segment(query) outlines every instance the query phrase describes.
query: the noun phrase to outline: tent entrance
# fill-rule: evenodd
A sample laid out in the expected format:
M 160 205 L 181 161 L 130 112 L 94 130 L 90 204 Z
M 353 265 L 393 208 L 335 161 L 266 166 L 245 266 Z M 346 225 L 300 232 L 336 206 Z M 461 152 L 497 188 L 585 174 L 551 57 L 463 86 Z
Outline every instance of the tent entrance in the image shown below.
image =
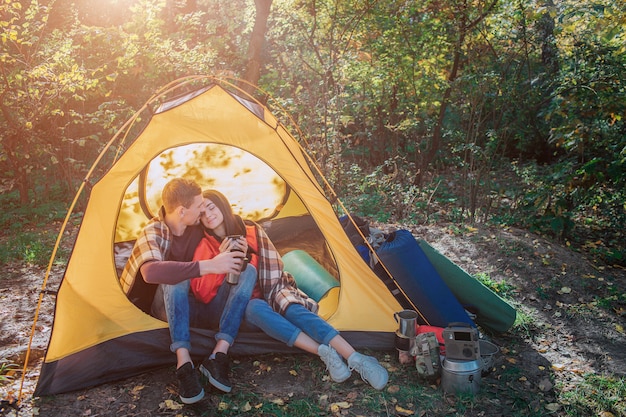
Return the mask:
M 193 143 L 167 149 L 155 156 L 133 180 L 124 193 L 116 225 L 114 250 L 117 274 L 119 278 L 138 234 L 150 219 L 156 216 L 161 205 L 161 190 L 166 183 L 176 177 L 192 178 L 204 189 L 216 189 L 225 194 L 230 200 L 235 214 L 263 225 L 282 256 L 294 251 L 304 251 L 331 276 L 338 281 L 338 270 L 325 242 L 323 234 L 313 220 L 302 201 L 289 185 L 266 163 L 247 151 L 230 145 L 211 143 Z M 338 306 L 338 287 L 320 303 L 320 316 L 329 318 Z M 146 283 L 141 298 L 132 301 L 144 311 L 149 312 L 155 288 Z M 314 280 L 313 276 L 295 277 Z

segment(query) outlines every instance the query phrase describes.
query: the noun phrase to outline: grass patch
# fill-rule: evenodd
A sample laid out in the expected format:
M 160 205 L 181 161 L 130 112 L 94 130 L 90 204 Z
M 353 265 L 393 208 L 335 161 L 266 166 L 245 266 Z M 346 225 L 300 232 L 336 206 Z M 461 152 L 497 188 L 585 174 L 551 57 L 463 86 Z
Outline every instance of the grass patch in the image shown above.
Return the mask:
M 227 395 L 221 396 L 217 409 L 220 415 L 225 416 L 237 416 L 250 413 L 252 415 L 267 415 L 279 417 L 293 417 L 306 416 L 322 415 L 326 413 L 317 403 L 313 403 L 308 398 L 291 399 L 275 398 L 270 400 L 259 398 L 251 393 L 235 395 L 237 396 Z M 205 416 L 214 416 L 216 410 L 208 410 Z
M 613 376 L 603 376 L 592 374 L 584 375 L 584 380 L 574 388 L 562 391 L 560 395 L 560 402 L 568 416 L 597 415 L 607 415 L 610 413 L 615 416 L 626 416 L 626 379 Z
M 510 284 L 505 281 L 495 281 L 486 273 L 479 273 L 474 276 L 481 282 L 481 283 L 490 289 L 497 294 L 504 298 L 512 298 L 515 294 L 516 290 L 515 286 Z
M 45 268 L 49 262 L 58 234 L 60 223 L 66 214 L 66 203 L 60 201 L 50 200 L 25 206 L 20 206 L 15 193 L 0 195 L 0 202 L 4 208 L 0 215 L 0 264 L 5 265 L 12 262 L 20 262 Z M 67 250 L 60 249 L 57 253 L 56 262 L 63 262 L 67 260 Z
M 0 363 L 0 382 L 4 382 L 9 381 L 14 379 L 15 374 L 19 368 L 19 366 L 5 361 L 1 362 Z
M 4 265 L 16 261 L 23 262 L 30 265 L 45 267 L 48 263 L 58 235 L 46 230 L 41 231 L 24 231 L 15 233 L 10 239 L 4 238 L 0 239 L 3 243 L 0 247 L 0 263 Z M 62 262 L 68 255 L 65 250 L 60 250 L 57 255 L 57 262 Z

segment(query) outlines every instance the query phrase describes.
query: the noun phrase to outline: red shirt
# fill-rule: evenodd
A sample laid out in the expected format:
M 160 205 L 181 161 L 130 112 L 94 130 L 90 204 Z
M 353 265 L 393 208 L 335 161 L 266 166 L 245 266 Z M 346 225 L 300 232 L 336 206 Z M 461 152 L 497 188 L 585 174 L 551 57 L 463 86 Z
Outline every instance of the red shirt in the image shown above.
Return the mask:
M 191 289 L 196 299 L 208 304 L 216 295 L 225 278 L 225 274 L 208 274 L 197 278 L 192 279 L 190 283 Z M 219 248 L 220 242 L 214 237 L 205 232 L 205 235 L 198 245 L 193 256 L 193 260 L 200 260 L 211 259 L 220 253 Z M 251 251 L 249 263 L 258 269 L 258 245 L 256 233 L 256 229 L 254 225 L 246 225 L 246 240 Z M 262 293 L 257 283 L 252 294 L 252 298 L 262 298 Z

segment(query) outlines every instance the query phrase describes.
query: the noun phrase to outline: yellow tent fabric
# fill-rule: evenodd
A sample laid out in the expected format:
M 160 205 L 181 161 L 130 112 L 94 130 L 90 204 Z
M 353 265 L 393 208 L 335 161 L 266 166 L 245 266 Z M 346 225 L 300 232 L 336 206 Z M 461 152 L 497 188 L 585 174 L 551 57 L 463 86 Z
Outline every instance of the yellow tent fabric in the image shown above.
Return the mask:
M 358 347 L 392 347 L 396 325 L 392 314 L 402 308 L 391 293 L 360 257 L 346 235 L 308 164 L 299 144 L 265 107 L 237 96 L 218 84 L 212 83 L 203 88 L 161 104 L 138 135 L 104 175 L 93 185 L 81 225 L 58 293 L 53 330 L 35 394 L 42 395 L 69 391 L 121 378 L 173 362 L 175 358 L 168 350 L 167 324 L 149 316 L 127 299 L 120 287 L 116 266 L 118 245 L 131 242 L 141 228 L 158 209 L 161 188 L 171 177 L 184 176 L 193 178 L 202 186 L 220 189 L 229 197 L 240 215 L 258 221 L 311 216 L 325 240 L 326 248 L 334 263 L 340 284 L 339 292 L 322 304 L 321 314 Z M 242 353 L 284 349 L 269 341 L 260 343 L 256 339 L 247 344 L 245 337 L 234 346 L 242 345 Z M 209 350 L 210 332 L 199 330 L 192 342 L 195 354 L 200 355 Z

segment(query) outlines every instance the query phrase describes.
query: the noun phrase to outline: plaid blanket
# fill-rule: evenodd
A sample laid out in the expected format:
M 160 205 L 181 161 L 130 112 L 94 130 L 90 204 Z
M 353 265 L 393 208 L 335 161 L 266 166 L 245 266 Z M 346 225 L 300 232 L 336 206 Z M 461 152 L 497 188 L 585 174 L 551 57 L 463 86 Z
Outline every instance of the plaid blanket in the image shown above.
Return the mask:
M 285 271 L 283 263 L 278 252 L 262 227 L 255 224 L 257 232 L 258 252 L 259 259 L 258 276 L 258 282 L 263 294 L 264 298 L 276 312 L 283 314 L 290 304 L 297 303 L 302 305 L 309 310 L 315 313 L 318 311 L 318 304 L 298 288 L 295 280 L 291 274 Z
M 171 232 L 163 220 L 163 213 L 161 208 L 159 216 L 152 219 L 139 235 L 136 241 L 129 258 L 120 277 L 120 283 L 125 294 L 129 296 L 135 284 L 137 279 L 140 276 L 139 269 L 143 263 L 150 261 L 165 261 L 168 255 L 171 245 Z

